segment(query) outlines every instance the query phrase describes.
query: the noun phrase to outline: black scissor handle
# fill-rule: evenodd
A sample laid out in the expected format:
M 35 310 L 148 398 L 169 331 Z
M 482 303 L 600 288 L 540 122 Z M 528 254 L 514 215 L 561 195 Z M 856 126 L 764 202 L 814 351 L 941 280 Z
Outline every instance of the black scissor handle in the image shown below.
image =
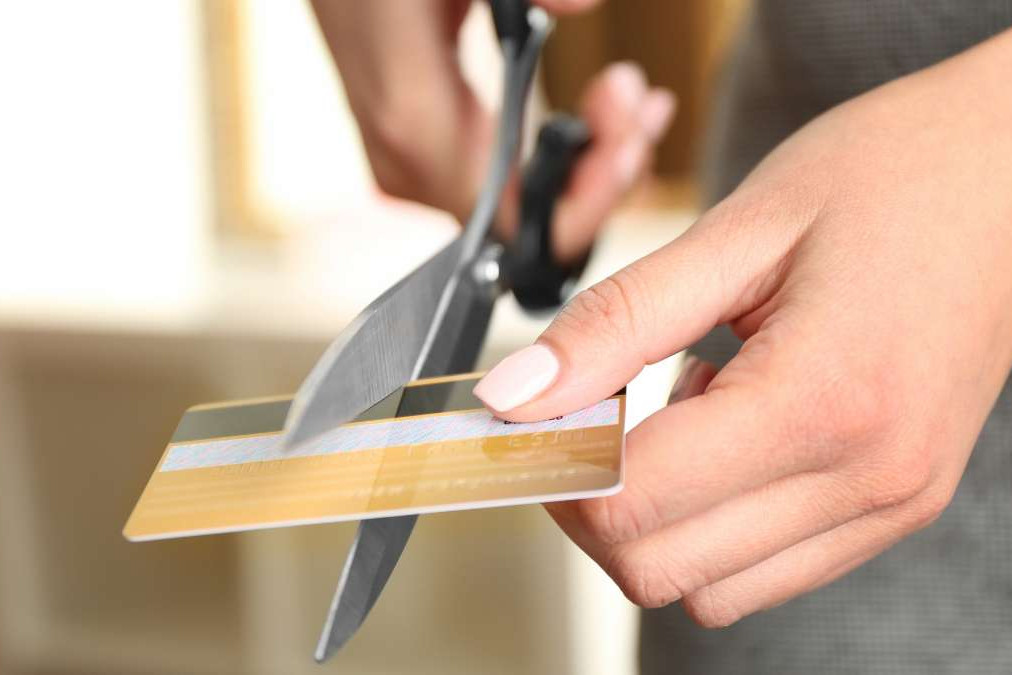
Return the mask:
M 489 0 L 491 6 L 495 28 L 500 44 L 512 39 L 518 47 L 525 43 L 530 32 L 530 26 L 528 18 L 529 3 L 525 0 Z
M 521 197 L 519 227 L 516 237 L 503 258 L 505 280 L 524 309 L 535 311 L 557 307 L 564 302 L 566 286 L 581 273 L 589 257 L 589 251 L 575 264 L 563 265 L 557 262 L 551 251 L 551 232 L 556 200 L 566 187 L 575 161 L 590 142 L 590 131 L 581 119 L 560 114 L 544 125 L 539 133 L 534 153 L 524 173 Z

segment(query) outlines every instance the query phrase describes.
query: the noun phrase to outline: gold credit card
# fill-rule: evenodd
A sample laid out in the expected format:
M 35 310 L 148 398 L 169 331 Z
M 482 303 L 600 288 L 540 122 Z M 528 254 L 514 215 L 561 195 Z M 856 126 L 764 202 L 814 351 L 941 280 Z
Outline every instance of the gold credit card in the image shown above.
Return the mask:
M 480 374 L 466 374 L 415 381 L 398 390 L 351 422 L 327 433 L 289 454 L 280 451 L 281 431 L 292 397 L 284 397 L 199 405 L 187 410 L 124 528 L 125 538 L 135 541 L 430 512 L 555 501 L 613 494 L 621 488 L 625 405 L 624 392 L 572 414 L 537 423 L 509 423 L 491 416 L 471 392 Z

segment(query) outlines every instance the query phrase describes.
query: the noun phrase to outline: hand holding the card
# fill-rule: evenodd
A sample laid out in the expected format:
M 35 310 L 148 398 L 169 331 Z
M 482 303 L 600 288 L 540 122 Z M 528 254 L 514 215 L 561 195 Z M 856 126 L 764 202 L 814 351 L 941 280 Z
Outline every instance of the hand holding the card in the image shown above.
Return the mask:
M 549 506 L 552 516 L 637 604 L 654 608 L 680 599 L 698 623 L 720 627 L 830 582 L 936 518 L 951 499 L 974 443 L 1012 365 L 1012 119 L 1012 31 L 956 57 L 863 95 L 814 120 L 775 150 L 731 196 L 703 216 L 686 234 L 574 298 L 535 345 L 506 358 L 477 386 L 476 393 L 505 420 L 530 421 L 571 412 L 618 391 L 643 368 L 693 344 L 717 324 L 728 323 L 746 343 L 736 357 L 719 372 L 707 363 L 692 363 L 671 403 L 627 434 L 626 489 L 614 497 Z
M 466 82 L 458 60 L 458 33 L 472 0 L 372 0 L 368 2 L 314 2 L 314 8 L 342 76 L 349 102 L 360 128 L 367 155 L 379 185 L 386 193 L 446 210 L 465 223 L 476 200 L 492 149 L 496 124 L 493 114 L 484 108 Z M 578 160 L 568 189 L 557 206 L 552 244 L 560 262 L 569 262 L 583 255 L 606 216 L 634 184 L 651 160 L 654 146 L 666 131 L 674 112 L 674 96 L 667 90 L 649 87 L 642 71 L 631 63 L 612 64 L 588 85 L 579 111 L 591 129 L 593 144 Z M 502 240 L 510 240 L 516 227 L 518 194 L 516 178 L 508 184 L 495 227 Z M 551 13 L 570 13 L 596 4 L 595 0 L 542 0 L 538 3 Z

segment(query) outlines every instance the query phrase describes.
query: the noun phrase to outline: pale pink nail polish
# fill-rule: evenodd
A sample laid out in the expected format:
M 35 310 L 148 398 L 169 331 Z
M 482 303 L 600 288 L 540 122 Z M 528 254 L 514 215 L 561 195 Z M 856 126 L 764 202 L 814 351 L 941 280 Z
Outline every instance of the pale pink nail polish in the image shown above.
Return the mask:
M 489 407 L 497 412 L 506 412 L 532 400 L 541 393 L 554 381 L 559 370 L 559 362 L 550 349 L 544 345 L 536 344 L 518 351 L 503 360 L 484 376 L 474 388 L 473 393 Z

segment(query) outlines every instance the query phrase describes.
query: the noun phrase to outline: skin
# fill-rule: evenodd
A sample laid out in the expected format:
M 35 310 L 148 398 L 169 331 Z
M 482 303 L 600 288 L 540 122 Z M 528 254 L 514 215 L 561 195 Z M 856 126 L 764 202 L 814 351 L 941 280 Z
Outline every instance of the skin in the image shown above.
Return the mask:
M 613 497 L 552 505 L 547 508 L 565 532 L 605 570 L 632 601 L 647 608 L 678 601 L 701 626 L 719 627 L 817 588 L 846 573 L 937 518 L 952 497 L 977 437 L 1012 367 L 1012 86 L 1012 30 L 929 69 L 904 77 L 841 105 L 806 125 L 772 152 L 728 198 L 703 215 L 687 233 L 573 299 L 539 339 L 559 361 L 557 377 L 529 402 L 495 414 L 514 421 L 531 421 L 568 413 L 611 395 L 649 364 L 687 348 L 718 324 L 729 324 L 745 342 L 739 354 L 719 372 L 711 363 L 691 362 L 666 406 L 627 434 L 626 489 Z M 318 12 L 343 74 L 381 187 L 462 214 L 475 193 L 469 178 L 487 154 L 487 131 L 455 81 L 453 59 L 426 58 L 400 40 L 368 41 L 397 27 L 392 16 L 358 17 L 359 35 L 342 40 L 338 16 L 385 3 L 319 3 Z M 652 92 L 643 83 L 638 96 L 616 96 L 604 79 L 592 84 L 583 110 L 598 135 L 593 153 L 584 158 L 559 217 L 558 252 L 580 249 L 647 160 L 653 135 L 643 113 Z M 414 82 L 422 73 L 437 95 L 408 96 L 393 86 L 403 51 L 411 51 Z M 393 131 L 405 107 L 430 133 L 398 134 Z M 444 28 L 425 38 L 444 49 L 454 22 L 429 21 Z M 346 49 L 360 60 L 372 79 L 357 82 Z M 418 2 L 434 18 L 456 3 Z M 636 171 L 628 168 L 634 145 L 643 149 Z
M 683 377 L 673 402 L 627 434 L 626 488 L 614 497 L 548 506 L 563 530 L 604 569 L 635 604 L 655 608 L 678 600 L 702 626 L 719 627 L 822 586 L 932 522 L 947 506 L 1012 364 L 1012 105 L 1012 30 L 935 67 L 895 81 L 832 109 L 797 132 L 767 157 L 731 196 L 701 217 L 686 234 L 573 299 L 538 340 L 555 354 L 561 367 L 555 380 L 529 403 L 495 413 L 513 421 L 530 421 L 572 412 L 616 392 L 644 367 L 692 345 L 717 324 L 728 323 L 745 342 L 739 354 L 720 371 L 697 361 Z
M 372 0 L 363 3 L 316 0 L 313 4 L 319 23 L 338 67 L 378 185 L 389 194 L 446 210 L 465 222 L 476 199 L 492 147 L 496 121 L 492 111 L 484 109 L 464 79 L 457 60 L 458 30 L 471 4 L 470 0 Z M 611 65 L 586 86 L 579 112 L 591 129 L 594 142 L 575 165 L 569 187 L 558 203 L 553 231 L 553 250 L 562 263 L 576 260 L 584 254 L 605 217 L 618 204 L 649 165 L 656 142 L 663 136 L 674 113 L 675 99 L 669 90 L 649 87 L 642 71 L 631 62 Z M 495 228 L 500 239 L 509 240 L 516 228 L 517 181 L 513 179 L 507 188 Z M 558 15 L 595 5 L 594 0 L 544 0 L 538 4 Z

